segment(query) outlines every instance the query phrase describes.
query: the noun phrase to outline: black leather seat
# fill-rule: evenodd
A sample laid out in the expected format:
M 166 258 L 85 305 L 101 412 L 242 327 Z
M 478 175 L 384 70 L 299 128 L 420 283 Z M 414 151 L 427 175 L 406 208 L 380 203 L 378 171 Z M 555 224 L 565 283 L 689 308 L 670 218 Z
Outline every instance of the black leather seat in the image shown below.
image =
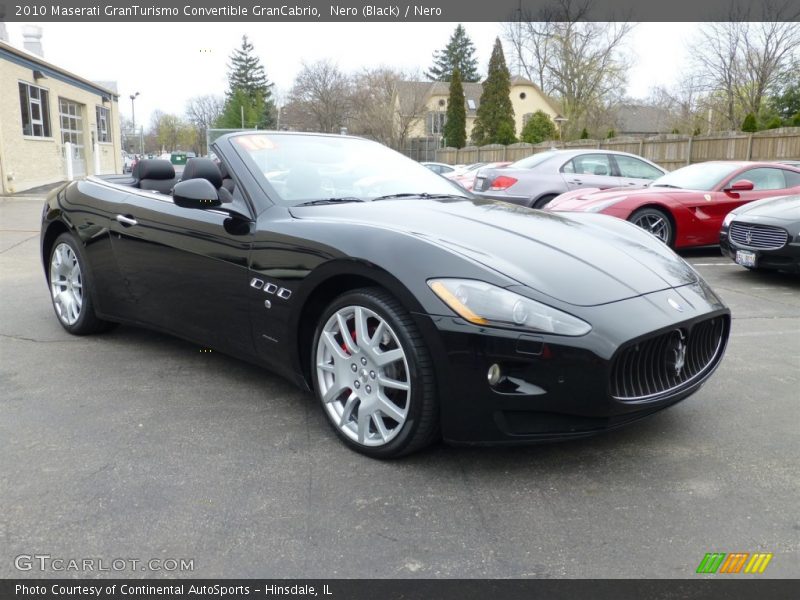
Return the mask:
M 207 158 L 193 158 L 188 160 L 182 175 L 181 181 L 202 178 L 208 180 L 218 192 L 220 200 L 224 203 L 228 203 L 232 201 L 231 191 L 223 187 L 223 176 L 221 170 L 215 162 Z
M 232 193 L 235 187 L 235 183 L 231 177 L 224 164 L 220 162 L 218 165 L 220 172 L 222 176 L 222 187 L 226 189 Z
M 177 181 L 173 165 L 168 160 L 156 159 L 145 159 L 137 163 L 137 171 L 136 175 L 139 180 L 139 188 L 145 190 L 157 191 L 163 194 L 169 194 Z

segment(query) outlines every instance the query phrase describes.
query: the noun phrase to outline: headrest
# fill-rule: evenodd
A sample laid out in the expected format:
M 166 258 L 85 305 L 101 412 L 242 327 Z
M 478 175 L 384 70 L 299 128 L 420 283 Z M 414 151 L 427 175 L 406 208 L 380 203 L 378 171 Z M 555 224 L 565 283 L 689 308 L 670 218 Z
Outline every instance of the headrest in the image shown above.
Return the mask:
M 212 160 L 207 158 L 193 158 L 188 160 L 184 169 L 182 176 L 182 181 L 193 179 L 203 178 L 209 181 L 215 188 L 219 189 L 222 184 L 222 176 L 220 170 Z
M 161 159 L 145 159 L 138 162 L 137 167 L 138 171 L 137 176 L 139 180 L 147 179 L 162 180 L 175 179 L 175 171 L 173 166 L 169 161 Z

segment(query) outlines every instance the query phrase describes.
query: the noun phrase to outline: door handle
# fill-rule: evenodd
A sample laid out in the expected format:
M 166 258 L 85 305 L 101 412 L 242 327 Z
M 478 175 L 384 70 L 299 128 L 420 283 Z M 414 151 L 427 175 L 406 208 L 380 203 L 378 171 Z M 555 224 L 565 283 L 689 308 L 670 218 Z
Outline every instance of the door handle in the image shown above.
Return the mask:
M 116 218 L 117 222 L 118 222 L 124 226 L 128 227 L 137 225 L 139 223 L 133 218 L 122 215 L 117 215 Z
M 574 179 L 570 181 L 570 183 L 578 185 L 582 185 L 583 182 L 580 180 L 574 180 Z

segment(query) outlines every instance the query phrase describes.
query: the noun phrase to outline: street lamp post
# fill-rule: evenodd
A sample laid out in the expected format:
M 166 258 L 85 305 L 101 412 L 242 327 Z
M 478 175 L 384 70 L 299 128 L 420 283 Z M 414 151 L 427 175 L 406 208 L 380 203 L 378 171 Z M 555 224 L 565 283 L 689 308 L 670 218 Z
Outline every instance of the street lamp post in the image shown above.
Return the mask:
M 132 128 L 134 137 L 136 133 L 135 122 L 135 112 L 134 101 L 141 93 L 137 92 L 129 96 L 131 101 L 132 117 Z M 143 154 L 143 148 L 142 151 Z

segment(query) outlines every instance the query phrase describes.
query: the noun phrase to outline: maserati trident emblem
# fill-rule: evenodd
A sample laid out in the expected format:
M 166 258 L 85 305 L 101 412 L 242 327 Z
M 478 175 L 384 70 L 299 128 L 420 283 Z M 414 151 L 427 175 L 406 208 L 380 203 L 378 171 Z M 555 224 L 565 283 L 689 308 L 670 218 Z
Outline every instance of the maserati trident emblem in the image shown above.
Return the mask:
M 672 338 L 669 346 L 667 358 L 669 365 L 674 371 L 676 377 L 680 377 L 683 368 L 685 364 L 687 346 L 685 342 L 685 336 L 681 330 L 675 330 L 676 336 Z
M 679 312 L 683 312 L 684 309 L 682 305 L 672 298 L 668 298 L 667 301 L 670 306 Z
M 748 229 L 746 232 L 745 236 L 745 240 L 747 244 L 751 244 L 752 242 L 752 229 Z

